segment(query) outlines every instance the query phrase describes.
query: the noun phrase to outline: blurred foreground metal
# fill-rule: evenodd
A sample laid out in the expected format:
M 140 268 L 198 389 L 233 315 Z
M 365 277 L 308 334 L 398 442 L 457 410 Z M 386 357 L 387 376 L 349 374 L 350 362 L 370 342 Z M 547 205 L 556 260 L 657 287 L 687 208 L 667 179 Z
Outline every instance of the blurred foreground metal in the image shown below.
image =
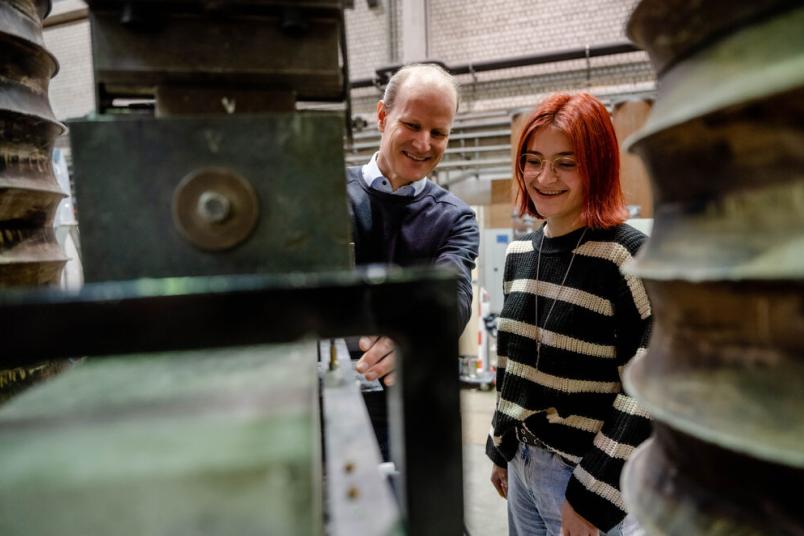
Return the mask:
M 57 284 L 68 259 L 59 245 L 53 225 L 59 203 L 65 196 L 56 179 L 51 159 L 55 139 L 65 131 L 64 127 L 55 117 L 48 99 L 49 82 L 58 70 L 58 63 L 44 45 L 42 22 L 52 8 L 49 0 L 14 0 L 0 3 L 0 292 L 9 287 Z M 0 370 L 0 402 L 61 370 L 66 365 L 56 362 L 41 362 L 31 366 Z
M 627 370 L 626 385 L 655 419 L 655 437 L 636 453 L 625 469 L 624 486 L 627 503 L 650 534 L 686 535 L 804 534 L 804 515 L 797 490 L 804 484 L 804 192 L 804 10 L 800 2 L 772 1 L 737 3 L 712 0 L 696 3 L 645 0 L 635 9 L 627 28 L 631 38 L 647 50 L 660 75 L 660 94 L 646 125 L 631 142 L 631 149 L 643 158 L 652 176 L 656 208 L 652 236 L 632 271 L 645 280 L 657 318 L 648 352 Z
M 20 0 L 0 3 L 0 78 L 4 81 L 0 86 L 0 288 L 13 286 L 51 284 L 57 281 L 67 260 L 56 241 L 53 222 L 58 204 L 65 197 L 56 180 L 51 161 L 54 140 L 65 130 L 53 115 L 48 98 L 48 84 L 59 68 L 56 59 L 43 47 L 42 20 L 50 10 L 50 0 Z
M 0 295 L 0 324 L 7 327 L 0 366 L 15 367 L 54 357 L 89 356 L 86 363 L 0 407 L 0 534 L 367 534 L 459 535 L 463 526 L 461 443 L 457 362 L 456 278 L 437 270 L 352 270 L 342 145 L 346 120 L 341 112 L 297 112 L 298 100 L 345 100 L 347 73 L 342 3 L 338 0 L 299 2 L 276 0 L 89 0 L 98 113 L 70 123 L 87 286 L 77 292 L 18 290 Z M 398 384 L 389 392 L 392 456 L 400 475 L 396 502 L 379 471 L 376 445 L 357 386 L 339 357 L 334 368 L 319 372 L 318 339 L 381 333 L 396 339 Z
M 23 511 L 32 514 L 45 503 L 52 510 L 70 510 L 36 520 L 42 534 L 84 534 L 96 528 L 135 535 L 147 521 L 150 534 L 171 534 L 174 524 L 156 522 L 171 503 L 152 502 L 149 485 L 128 489 L 164 457 L 176 457 L 186 441 L 218 443 L 220 434 L 246 434 L 250 428 L 230 428 L 242 411 L 261 419 L 277 405 L 302 420 L 300 428 L 317 422 L 317 405 L 294 406 L 293 401 L 314 396 L 315 346 L 302 357 L 287 358 L 286 354 L 302 351 L 262 346 L 251 351 L 244 346 L 359 333 L 386 333 L 395 338 L 402 353 L 399 385 L 391 391 L 397 467 L 401 473 L 402 525 L 376 534 L 460 534 L 462 529 L 461 442 L 458 382 L 452 355 L 457 356 L 456 284 L 451 274 L 428 270 L 374 270 L 370 272 L 145 280 L 87 285 L 80 292 L 16 291 L 0 295 L 0 322 L 12 328 L 5 342 L 17 359 L 4 358 L 3 365 L 20 366 L 30 359 L 85 354 L 98 358 L 16 399 L 0 411 L 0 428 L 7 430 L 0 458 L 0 502 L 19 513 L 0 517 L 2 534 L 30 533 Z M 228 533 L 226 520 L 235 515 L 236 503 L 196 508 L 182 500 L 182 523 L 213 519 L 217 522 L 198 534 Z M 316 482 L 302 481 L 307 499 L 281 514 L 282 524 L 300 516 L 317 518 L 321 476 L 314 466 L 305 468 Z M 141 436 L 143 450 L 135 458 L 113 435 L 103 436 L 109 422 Z M 314 434 L 293 444 L 288 463 L 314 459 L 320 437 Z M 169 419 L 185 415 L 198 425 L 188 437 L 180 427 L 150 442 L 149 437 Z M 260 431 L 253 449 L 275 449 L 274 442 L 285 443 L 282 419 L 279 424 Z M 274 510 L 250 513 L 254 532 L 272 526 Z M 205 451 L 180 474 L 203 475 L 212 455 Z M 354 511 L 361 516 L 373 517 L 376 495 L 363 495 Z M 117 509 L 133 501 L 140 507 L 126 513 L 131 529 L 116 525 Z M 83 510 L 101 510 L 65 528 L 58 521 Z M 57 464 L 37 466 L 35 457 L 46 444 Z M 292 534 L 320 534 L 319 524 L 300 524 Z M 110 479 L 122 491 L 117 496 L 98 484 Z M 325 417 L 353 422 L 356 413 L 329 414 Z M 266 494 L 263 501 L 287 501 L 289 496 Z M 218 481 L 196 482 L 217 494 Z M 227 474 L 239 463 L 235 457 L 219 470 Z M 60 504 L 53 489 L 75 496 Z M 180 350 L 212 347 L 222 349 L 189 353 Z M 355 463 L 371 465 L 371 451 Z M 21 488 L 30 503 L 21 511 Z M 73 459 L 76 444 L 82 444 L 81 458 Z M 158 356 L 121 354 L 162 351 Z M 372 437 L 372 431 L 363 425 L 363 439 Z M 332 460 L 340 471 L 347 460 Z M 221 418 L 204 420 L 205 411 Z M 342 435 L 333 441 L 355 440 Z M 226 493 L 239 492 L 233 483 Z

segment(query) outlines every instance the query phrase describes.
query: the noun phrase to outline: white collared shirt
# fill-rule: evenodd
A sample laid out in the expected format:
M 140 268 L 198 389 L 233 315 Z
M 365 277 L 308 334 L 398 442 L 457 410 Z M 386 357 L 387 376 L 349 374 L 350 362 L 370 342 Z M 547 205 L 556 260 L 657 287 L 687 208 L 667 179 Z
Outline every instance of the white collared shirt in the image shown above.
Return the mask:
M 363 179 L 369 188 L 379 191 L 396 195 L 413 197 L 422 192 L 426 185 L 427 177 L 418 180 L 401 187 L 394 192 L 390 180 L 384 177 L 377 164 L 378 151 L 372 157 L 370 161 L 362 167 L 362 175 Z

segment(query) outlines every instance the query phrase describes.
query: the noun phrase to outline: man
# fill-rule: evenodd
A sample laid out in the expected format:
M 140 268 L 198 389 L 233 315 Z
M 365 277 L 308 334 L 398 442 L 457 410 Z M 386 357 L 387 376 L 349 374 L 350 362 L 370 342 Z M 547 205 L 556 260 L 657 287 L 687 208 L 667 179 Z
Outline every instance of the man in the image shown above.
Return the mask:
M 427 178 L 443 156 L 459 101 L 457 85 L 452 76 L 438 66 L 430 64 L 414 64 L 402 68 L 391 78 L 377 107 L 378 127 L 381 133 L 380 148 L 367 165 L 348 168 L 347 187 L 352 215 L 356 265 L 382 263 L 402 266 L 433 264 L 451 267 L 458 272 L 458 319 L 460 328 L 464 327 L 470 315 L 472 297 L 471 274 L 478 253 L 479 232 L 474 213 L 465 203 Z M 392 385 L 395 360 L 394 343 L 385 336 L 361 337 L 358 344 L 362 354 L 355 368 L 370 381 L 382 378 L 386 385 Z

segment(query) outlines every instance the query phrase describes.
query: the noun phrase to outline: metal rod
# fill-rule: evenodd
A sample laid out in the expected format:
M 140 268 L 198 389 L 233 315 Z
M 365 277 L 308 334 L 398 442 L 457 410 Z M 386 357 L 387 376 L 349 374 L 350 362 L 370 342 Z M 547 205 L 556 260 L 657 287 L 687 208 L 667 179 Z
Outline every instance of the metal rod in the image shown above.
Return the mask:
M 514 57 L 448 66 L 447 70 L 454 75 L 468 74 L 472 73 L 550 63 L 635 52 L 642 50 L 631 42 L 622 42 L 588 47 L 582 47 Z M 352 89 L 374 86 L 378 77 L 352 80 L 350 84 Z M 382 69 L 383 73 L 397 69 Z

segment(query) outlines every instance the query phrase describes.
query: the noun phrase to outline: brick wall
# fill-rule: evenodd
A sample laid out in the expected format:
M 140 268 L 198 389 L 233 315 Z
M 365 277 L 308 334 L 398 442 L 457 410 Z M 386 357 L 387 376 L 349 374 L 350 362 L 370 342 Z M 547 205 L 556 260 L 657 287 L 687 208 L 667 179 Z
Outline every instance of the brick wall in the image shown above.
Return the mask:
M 430 53 L 432 57 L 451 63 L 484 60 L 535 53 L 625 40 L 624 23 L 636 0 L 531 0 L 515 2 L 508 0 L 465 0 L 458 2 L 447 0 L 429 0 Z
M 378 7 L 370 8 L 365 0 L 356 0 L 354 9 L 346 10 L 345 17 L 347 28 L 347 46 L 349 53 L 350 79 L 360 79 L 373 77 L 376 69 L 381 66 L 390 64 L 397 55 L 398 46 L 394 38 L 398 35 L 396 1 L 383 0 Z
M 83 116 L 94 109 L 94 91 L 91 61 L 91 48 L 88 22 L 84 20 L 78 22 L 46 28 L 44 34 L 46 47 L 58 60 L 60 69 L 50 84 L 49 97 L 56 116 L 61 120 Z

